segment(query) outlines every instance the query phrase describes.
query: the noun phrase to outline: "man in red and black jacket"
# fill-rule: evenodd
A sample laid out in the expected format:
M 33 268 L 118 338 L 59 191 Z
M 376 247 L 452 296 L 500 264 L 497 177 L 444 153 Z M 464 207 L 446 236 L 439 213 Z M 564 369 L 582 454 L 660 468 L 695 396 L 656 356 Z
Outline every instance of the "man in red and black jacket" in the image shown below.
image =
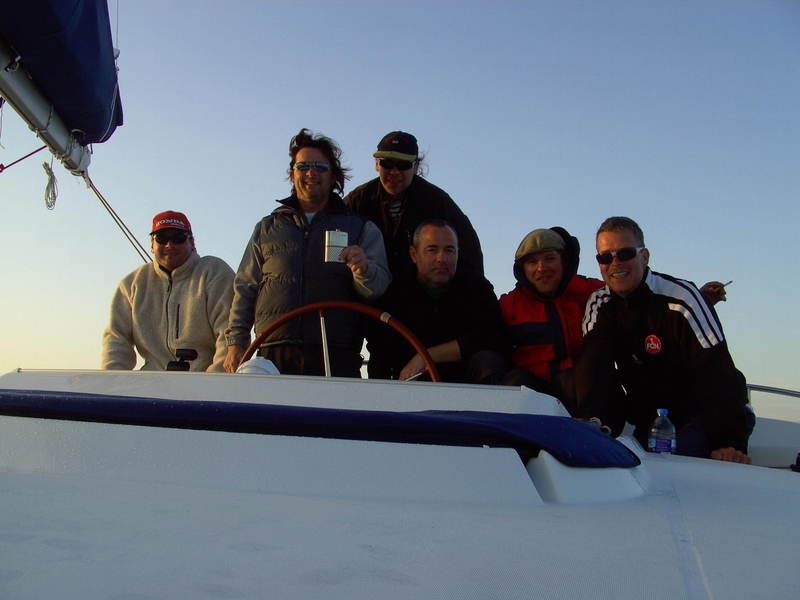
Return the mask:
M 577 275 L 580 247 L 577 239 L 560 226 L 547 229 L 536 229 L 524 237 L 515 254 L 514 273 L 517 283 L 514 289 L 500 298 L 501 312 L 513 350 L 512 358 L 516 367 L 506 375 L 503 382 L 509 385 L 524 385 L 559 398 L 572 413 L 576 407 L 572 375 L 573 362 L 583 344 L 581 325 L 586 302 L 592 293 L 604 285 L 602 281 Z

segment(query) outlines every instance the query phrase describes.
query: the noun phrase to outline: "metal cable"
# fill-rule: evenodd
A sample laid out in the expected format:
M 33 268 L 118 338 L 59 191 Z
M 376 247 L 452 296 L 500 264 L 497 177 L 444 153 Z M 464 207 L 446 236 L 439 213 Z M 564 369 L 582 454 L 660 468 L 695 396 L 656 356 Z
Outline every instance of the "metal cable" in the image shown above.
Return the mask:
M 87 185 L 95 194 L 100 202 L 107 211 L 139 255 L 145 263 L 152 262 L 146 249 L 140 243 L 135 236 L 111 206 L 102 194 L 93 183 L 87 172 L 82 175 Z

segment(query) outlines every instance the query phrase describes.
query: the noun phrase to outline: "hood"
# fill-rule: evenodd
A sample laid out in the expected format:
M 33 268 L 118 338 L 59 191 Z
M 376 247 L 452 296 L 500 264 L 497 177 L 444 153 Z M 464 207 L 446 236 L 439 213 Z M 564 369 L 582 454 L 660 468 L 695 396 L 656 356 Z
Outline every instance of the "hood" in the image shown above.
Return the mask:
M 555 297 L 560 296 L 572 278 L 577 272 L 579 264 L 580 250 L 579 241 L 565 229 L 559 226 L 548 228 L 555 232 L 564 240 L 565 248 L 563 251 L 564 263 L 564 275 Z M 522 287 L 531 290 L 536 297 L 542 300 L 550 300 L 553 298 L 546 298 L 539 295 L 536 290 L 525 277 L 522 266 L 525 255 L 514 261 L 513 272 L 517 282 L 516 287 Z

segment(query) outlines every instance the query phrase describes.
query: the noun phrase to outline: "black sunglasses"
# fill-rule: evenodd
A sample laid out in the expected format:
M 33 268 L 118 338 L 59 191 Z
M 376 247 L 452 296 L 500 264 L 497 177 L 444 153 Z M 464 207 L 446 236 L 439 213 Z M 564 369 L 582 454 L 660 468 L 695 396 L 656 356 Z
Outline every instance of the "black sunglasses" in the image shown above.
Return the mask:
M 382 168 L 389 170 L 396 168 L 401 171 L 405 171 L 410 169 L 413 167 L 414 163 L 410 161 L 390 159 L 380 159 L 379 163 Z
M 156 232 L 153 237 L 158 244 L 164 245 L 170 242 L 174 244 L 181 244 L 185 243 L 188 238 L 188 234 L 183 232 L 173 233 L 160 232 Z
M 612 252 L 606 252 L 597 254 L 596 257 L 597 262 L 602 265 L 608 265 L 612 263 L 615 256 L 620 261 L 627 261 L 632 259 L 645 247 L 626 247 Z

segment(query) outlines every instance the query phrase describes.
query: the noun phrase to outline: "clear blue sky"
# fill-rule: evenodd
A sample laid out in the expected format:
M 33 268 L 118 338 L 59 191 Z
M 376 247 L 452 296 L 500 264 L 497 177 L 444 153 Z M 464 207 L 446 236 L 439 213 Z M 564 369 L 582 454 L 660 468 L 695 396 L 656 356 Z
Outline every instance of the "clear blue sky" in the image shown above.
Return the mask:
M 698 282 L 735 280 L 719 310 L 734 359 L 751 383 L 800 388 L 798 299 L 798 201 L 800 197 L 800 2 L 789 0 L 675 0 L 487 2 L 285 2 L 170 0 L 121 0 L 110 5 L 116 35 L 125 123 L 107 143 L 96 146 L 89 174 L 144 245 L 153 213 L 169 208 L 186 212 L 193 224 L 200 253 L 218 255 L 236 268 L 252 226 L 290 191 L 286 176 L 288 139 L 303 126 L 328 134 L 340 144 L 353 175 L 348 190 L 374 176 L 372 154 L 381 135 L 397 128 L 415 133 L 428 159 L 430 181 L 447 190 L 472 220 L 484 247 L 487 274 L 499 295 L 514 286 L 511 268 L 516 245 L 531 228 L 565 225 L 583 245 L 581 273 L 598 277 L 592 237 L 602 219 L 613 214 L 634 217 L 644 228 L 653 268 Z M 16 367 L 97 367 L 110 298 L 118 281 L 141 262 L 87 188 L 58 165 L 59 198 L 54 212 L 46 211 L 42 198 L 45 182 L 41 153 L 0 175 L 3 214 L 0 373 Z M 4 108 L 0 162 L 9 163 L 37 146 L 37 140 L 9 107 Z

